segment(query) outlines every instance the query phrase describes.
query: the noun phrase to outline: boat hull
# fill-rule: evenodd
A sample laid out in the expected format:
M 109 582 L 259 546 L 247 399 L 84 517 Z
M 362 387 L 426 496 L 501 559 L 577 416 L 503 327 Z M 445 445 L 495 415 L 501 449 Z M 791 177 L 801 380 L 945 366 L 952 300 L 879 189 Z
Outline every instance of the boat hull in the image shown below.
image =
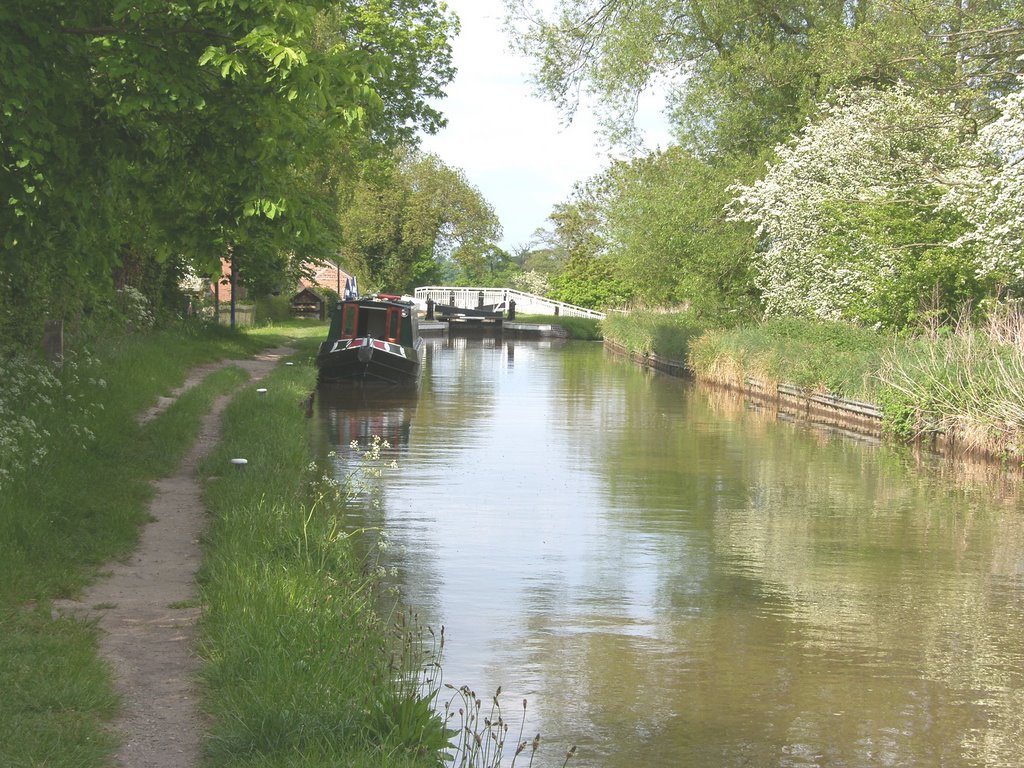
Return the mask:
M 373 382 L 389 384 L 413 384 L 418 382 L 421 370 L 422 338 L 416 338 L 413 348 L 371 338 L 354 338 L 322 342 L 316 359 L 320 381 L 331 382 L 351 381 L 360 382 Z

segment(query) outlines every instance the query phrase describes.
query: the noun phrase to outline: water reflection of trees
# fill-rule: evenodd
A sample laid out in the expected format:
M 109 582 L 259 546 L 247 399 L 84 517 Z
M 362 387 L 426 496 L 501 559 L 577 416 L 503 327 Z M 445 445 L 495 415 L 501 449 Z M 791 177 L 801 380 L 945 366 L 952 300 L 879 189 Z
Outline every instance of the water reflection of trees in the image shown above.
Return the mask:
M 576 398 L 574 408 L 614 409 L 621 425 L 602 434 L 607 500 L 623 541 L 634 543 L 640 531 L 662 536 L 663 558 L 654 577 L 660 610 L 652 630 L 632 636 L 620 626 L 550 636 L 535 658 L 554 660 L 544 670 L 561 683 L 549 684 L 548 712 L 580 708 L 580 701 L 601 702 L 585 711 L 585 721 L 609 748 L 601 765 L 632 765 L 640 755 L 658 754 L 660 740 L 676 764 L 1015 765 L 1024 762 L 1024 613 L 1020 602 L 1024 540 L 1015 485 L 963 472 L 951 483 L 950 469 L 899 447 L 858 444 L 831 431 L 778 422 L 774 413 L 729 402 L 729 420 L 719 418 L 725 400 L 694 396 L 682 385 L 625 373 L 610 402 Z
M 773 413 L 692 393 L 687 385 L 605 358 L 599 347 L 566 353 L 541 403 L 552 428 L 544 451 L 558 450 L 558 470 L 600 479 L 573 499 L 596 510 L 578 517 L 588 530 L 551 526 L 566 538 L 544 552 L 526 584 L 481 574 L 496 563 L 446 562 L 435 557 L 444 541 L 435 517 L 403 521 L 420 547 L 389 556 L 403 567 L 404 589 L 429 616 L 431 592 L 440 581 L 478 580 L 497 585 L 487 598 L 503 605 L 508 619 L 495 643 L 505 643 L 490 677 L 504 683 L 517 674 L 547 745 L 580 742 L 589 765 L 1008 765 L 1023 762 L 1024 620 L 1021 603 L 1024 538 L 1015 487 L 990 485 L 977 477 L 951 483 L 948 467 L 900 448 L 866 445 L 794 423 L 780 425 Z M 417 456 L 417 472 L 431 472 L 458 454 L 443 451 L 445 442 L 494 451 L 493 420 L 508 418 L 504 377 L 540 363 L 530 345 L 479 350 L 468 340 L 453 347 L 436 346 L 436 375 L 425 382 L 409 445 L 431 442 L 437 455 Z M 502 525 L 493 518 L 474 517 L 474 526 Z M 510 394 L 533 408 L 536 402 L 517 389 Z M 548 746 L 543 764 L 561 764 Z

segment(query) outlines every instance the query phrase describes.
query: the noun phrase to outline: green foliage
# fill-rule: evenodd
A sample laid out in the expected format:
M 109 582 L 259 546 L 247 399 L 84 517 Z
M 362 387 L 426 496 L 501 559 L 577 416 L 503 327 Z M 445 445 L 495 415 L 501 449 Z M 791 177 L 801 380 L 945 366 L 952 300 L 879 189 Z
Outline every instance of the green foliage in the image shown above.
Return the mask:
M 615 266 L 608 258 L 594 258 L 592 259 L 572 259 L 561 273 L 552 279 L 549 297 L 556 300 L 592 309 L 601 309 L 624 306 L 630 300 L 630 293 L 625 281 L 617 277 Z
M 880 272 L 871 268 L 869 282 L 848 308 L 848 316 L 861 322 L 895 328 L 913 326 L 932 315 L 945 320 L 954 316 L 960 307 L 979 301 L 994 290 L 994 281 L 979 279 L 970 248 L 949 246 L 967 230 L 967 225 L 955 211 L 939 208 L 935 190 L 926 190 L 900 198 L 871 201 L 837 202 L 824 206 L 822 212 L 823 226 L 829 233 L 821 245 L 837 264 L 851 265 L 851 254 L 892 248 L 900 250 L 900 259 L 889 269 Z
M 748 225 L 726 220 L 721 214 L 733 194 L 731 185 L 754 174 L 754 163 L 743 161 L 706 161 L 676 147 L 612 167 L 607 209 L 609 249 L 635 302 L 649 306 L 688 305 L 696 315 L 712 322 L 731 323 L 756 314 L 759 309 L 757 293 L 753 286 L 749 255 L 753 248 L 753 229 Z
M 232 249 L 245 282 L 263 293 L 292 253 L 299 259 L 335 250 L 337 190 L 343 171 L 376 144 L 394 143 L 422 128 L 435 131 L 442 119 L 427 103 L 453 75 L 448 39 L 456 23 L 435 0 L 343 4 L 329 1 L 231 0 L 185 4 L 149 0 L 128 4 L 104 0 L 31 2 L 14 0 L 0 8 L 0 102 L 4 125 L 0 140 L 0 334 L 30 344 L 39 318 L 59 317 L 79 323 L 109 299 L 122 265 L 161 264 L 184 253 L 198 275 L 216 274 L 220 258 Z M 140 282 L 126 284 L 146 291 L 158 315 L 162 307 Z
M 256 323 L 283 323 L 291 318 L 290 306 L 291 296 L 282 294 L 277 296 L 265 296 L 255 300 L 255 309 Z
M 671 360 L 684 361 L 688 359 L 690 345 L 703 332 L 705 325 L 690 312 L 668 312 L 634 311 L 629 313 L 610 313 L 601 324 L 602 336 L 630 350 L 644 354 L 653 353 Z
M 883 355 L 894 342 L 894 336 L 851 324 L 779 317 L 760 324 L 740 326 L 730 330 L 712 330 L 691 343 L 689 363 L 698 376 L 740 386 L 748 376 L 768 384 L 780 382 L 812 390 L 823 390 L 853 398 L 871 399 L 875 389 L 874 373 L 878 370 Z
M 394 155 L 363 165 L 361 176 L 356 180 L 340 219 L 343 233 L 342 245 L 345 252 L 359 263 L 357 269 L 372 286 L 391 291 L 410 291 L 418 285 L 436 284 L 448 263 L 460 265 L 464 273 L 474 272 L 488 262 L 488 254 L 495 255 L 492 242 L 500 236 L 500 225 L 491 207 L 460 170 L 448 167 L 437 156 L 402 147 Z
M 566 0 L 547 13 L 533 12 L 528 0 L 506 0 L 518 48 L 534 60 L 537 88 L 570 116 L 584 94 L 593 98 L 614 139 L 630 135 L 638 96 L 654 84 L 667 85 L 668 100 L 683 145 L 703 155 L 754 155 L 787 139 L 831 92 L 842 86 L 891 86 L 900 80 L 915 89 L 946 93 L 970 111 L 983 116 L 990 98 L 1018 87 L 1015 78 L 1023 71 L 1019 56 L 1024 29 L 1024 10 L 1014 0 L 988 0 L 967 4 L 953 0 L 888 0 L 881 2 L 834 0 L 811 4 L 793 0 L 765 3 L 758 0 Z

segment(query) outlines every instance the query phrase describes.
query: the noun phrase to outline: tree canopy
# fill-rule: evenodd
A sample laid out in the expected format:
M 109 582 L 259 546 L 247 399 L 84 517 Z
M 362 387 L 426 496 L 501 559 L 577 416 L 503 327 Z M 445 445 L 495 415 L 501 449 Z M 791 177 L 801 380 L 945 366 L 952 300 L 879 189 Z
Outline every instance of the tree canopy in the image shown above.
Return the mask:
M 615 138 L 628 134 L 639 94 L 657 84 L 667 85 L 671 113 L 682 145 L 700 152 L 756 152 L 784 141 L 829 93 L 841 86 L 888 86 L 906 80 L 918 87 L 942 92 L 966 106 L 982 109 L 992 94 L 1012 91 L 1024 67 L 1019 58 L 1024 46 L 1024 8 L 1015 0 L 823 0 L 817 3 L 789 0 L 560 0 L 549 14 L 536 9 L 530 0 L 506 0 L 509 27 L 520 49 L 535 60 L 534 80 L 539 92 L 559 105 L 570 118 L 584 94 L 595 99 Z
M 11 0 L 0 7 L 0 208 L 0 324 L 8 337 L 32 335 L 30 320 L 40 315 L 85 318 L 100 305 L 122 263 L 141 260 L 211 274 L 230 248 L 254 275 L 285 253 L 310 254 L 329 252 L 337 240 L 337 186 L 359 158 L 406 140 L 417 130 L 435 131 L 444 121 L 430 104 L 453 75 L 449 42 L 457 23 L 437 0 L 303 0 L 133 0 Z
M 460 170 L 447 166 L 438 156 L 399 146 L 393 154 L 365 164 L 350 191 L 340 217 L 342 255 L 379 290 L 408 291 L 418 285 L 437 283 L 449 273 L 459 270 L 470 275 L 486 260 L 501 232 L 500 224 L 491 206 Z
M 602 198 L 600 248 L 641 303 L 684 303 L 718 318 L 755 316 L 760 310 L 901 326 L 999 292 L 1024 290 L 1021 246 L 1024 218 L 1020 205 L 1020 95 L 1024 61 L 1024 4 L 1009 0 L 772 0 L 557 0 L 552 10 L 538 11 L 529 0 L 506 0 L 509 27 L 521 50 L 534 59 L 535 85 L 571 119 L 584 96 L 603 117 L 610 141 L 630 140 L 638 97 L 656 84 L 667 88 L 667 111 L 677 144 L 610 168 Z

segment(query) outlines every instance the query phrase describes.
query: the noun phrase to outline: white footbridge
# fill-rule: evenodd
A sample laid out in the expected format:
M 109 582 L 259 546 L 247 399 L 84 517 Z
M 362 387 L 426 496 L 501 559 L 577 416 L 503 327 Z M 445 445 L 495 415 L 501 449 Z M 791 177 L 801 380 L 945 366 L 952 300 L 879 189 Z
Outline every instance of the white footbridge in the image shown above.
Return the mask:
M 418 304 L 423 307 L 429 298 L 436 304 L 452 305 L 465 308 L 492 307 L 507 310 L 509 301 L 515 301 L 516 313 L 554 315 L 605 319 L 604 313 L 554 300 L 510 288 L 428 286 L 415 288 L 414 296 Z

